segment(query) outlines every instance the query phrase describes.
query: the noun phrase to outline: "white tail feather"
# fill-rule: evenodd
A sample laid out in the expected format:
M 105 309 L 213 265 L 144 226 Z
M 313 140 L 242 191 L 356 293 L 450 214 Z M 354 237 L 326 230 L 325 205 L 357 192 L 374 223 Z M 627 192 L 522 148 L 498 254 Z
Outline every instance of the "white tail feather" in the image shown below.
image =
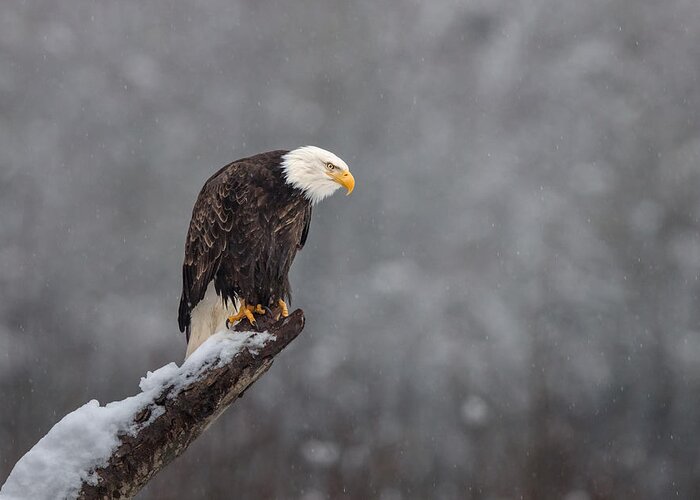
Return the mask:
M 239 305 L 238 300 L 225 306 L 222 298 L 217 295 L 212 282 L 208 287 L 204 298 L 196 305 L 191 314 L 190 325 L 190 335 L 187 347 L 186 358 L 211 336 L 226 327 L 226 319 L 235 314 L 238 310 Z

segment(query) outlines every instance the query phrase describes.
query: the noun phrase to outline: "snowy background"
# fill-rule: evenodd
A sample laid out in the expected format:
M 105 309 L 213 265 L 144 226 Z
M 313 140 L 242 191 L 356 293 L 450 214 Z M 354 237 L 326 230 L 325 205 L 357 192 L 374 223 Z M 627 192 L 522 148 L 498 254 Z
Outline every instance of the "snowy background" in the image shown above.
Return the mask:
M 353 196 L 331 198 L 315 211 L 309 242 L 293 268 L 294 306 L 305 308 L 307 329 L 278 359 L 271 371 L 178 460 L 155 478 L 139 498 L 224 498 L 357 499 L 492 498 L 643 499 L 700 497 L 700 6 L 695 0 L 361 1 L 185 1 L 32 0 L 0 3 L 0 477 L 64 415 L 94 398 L 104 403 L 137 393 L 139 375 L 182 358 L 186 345 L 176 323 L 183 242 L 192 205 L 205 178 L 228 161 L 260 151 L 316 143 L 347 160 L 358 182 Z

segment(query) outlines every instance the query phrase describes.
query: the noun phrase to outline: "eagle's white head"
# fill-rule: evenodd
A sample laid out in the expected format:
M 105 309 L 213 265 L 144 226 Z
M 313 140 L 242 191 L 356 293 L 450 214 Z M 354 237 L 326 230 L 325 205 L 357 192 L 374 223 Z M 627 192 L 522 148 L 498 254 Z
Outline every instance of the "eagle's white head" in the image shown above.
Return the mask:
M 287 183 L 301 190 L 310 201 L 315 204 L 334 193 L 341 186 L 346 188 L 348 196 L 354 188 L 355 182 L 354 178 L 345 162 L 333 153 L 314 146 L 305 146 L 293 150 L 282 156 L 282 165 Z

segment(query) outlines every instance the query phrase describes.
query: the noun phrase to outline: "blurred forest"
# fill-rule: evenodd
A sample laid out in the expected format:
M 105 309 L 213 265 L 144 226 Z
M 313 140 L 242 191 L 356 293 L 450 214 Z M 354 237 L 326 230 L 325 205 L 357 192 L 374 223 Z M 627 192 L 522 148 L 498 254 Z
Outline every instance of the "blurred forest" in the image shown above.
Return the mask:
M 316 208 L 308 243 L 293 267 L 294 306 L 306 310 L 307 329 L 277 360 L 271 371 L 178 460 L 153 480 L 139 498 L 418 499 L 631 499 L 700 498 L 700 5 L 696 0 L 646 0 L 302 1 L 28 0 L 0 4 L 0 484 L 18 459 L 64 415 L 94 397 L 104 403 L 136 393 L 140 375 L 184 356 L 185 341 L 176 324 L 184 240 L 192 205 L 205 179 L 225 163 L 256 152 L 314 144 L 334 151 L 348 162 L 358 182 L 352 197 L 336 196 Z

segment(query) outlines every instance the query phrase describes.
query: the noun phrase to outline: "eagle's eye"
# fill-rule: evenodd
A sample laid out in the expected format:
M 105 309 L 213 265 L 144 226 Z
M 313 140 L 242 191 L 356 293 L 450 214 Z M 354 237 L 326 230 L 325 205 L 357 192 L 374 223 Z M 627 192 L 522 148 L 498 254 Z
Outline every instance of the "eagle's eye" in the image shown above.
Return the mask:
M 334 164 L 330 163 L 327 163 L 326 167 L 330 170 L 333 170 L 337 168 Z

